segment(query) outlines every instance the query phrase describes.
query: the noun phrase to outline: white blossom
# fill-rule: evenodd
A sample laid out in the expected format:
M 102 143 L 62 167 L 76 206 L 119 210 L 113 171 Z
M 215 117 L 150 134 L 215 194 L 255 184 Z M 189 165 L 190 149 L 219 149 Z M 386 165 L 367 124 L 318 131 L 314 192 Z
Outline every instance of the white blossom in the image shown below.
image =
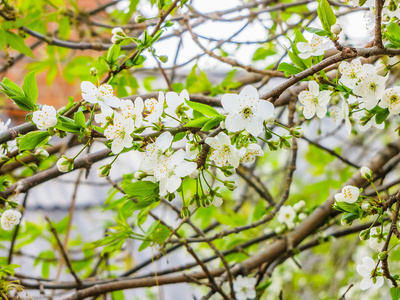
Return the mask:
M 211 146 L 210 153 L 210 159 L 214 161 L 216 165 L 220 167 L 224 166 L 228 164 L 233 166 L 233 167 L 237 168 L 239 164 L 240 156 L 239 150 L 231 144 L 230 139 L 225 133 L 221 132 L 215 137 L 206 137 L 205 143 Z
M 353 89 L 353 93 L 363 98 L 365 109 L 369 110 L 373 109 L 377 104 L 379 100 L 382 96 L 385 88 L 385 83 L 388 77 L 388 76 L 383 77 L 376 74 L 374 66 L 369 64 L 363 65 L 360 77 L 360 81 L 357 83 Z
M 353 60 L 352 61 L 351 63 L 344 61 L 340 63 L 339 68 L 341 75 L 340 81 L 346 86 L 350 88 L 354 87 L 357 82 L 359 81 L 361 75 L 362 69 L 362 67 L 361 60 L 358 58 Z
M 163 112 L 164 100 L 164 94 L 160 91 L 159 94 L 158 100 L 154 98 L 152 98 L 145 100 L 144 105 L 147 112 L 147 116 L 145 118 L 146 121 L 150 123 L 154 123 L 158 122 Z
M 243 277 L 242 275 L 239 275 L 235 280 L 233 283 L 233 287 L 236 297 L 237 300 L 243 300 L 254 299 L 256 296 L 255 286 L 256 284 L 256 278 Z
M 384 235 L 379 227 L 372 227 L 370 231 L 369 245 L 371 249 L 373 249 L 377 251 L 381 251 L 384 245 L 386 239 Z
M 147 172 L 152 172 L 157 161 L 164 153 L 169 147 L 170 149 L 173 139 L 173 137 L 170 132 L 167 131 L 163 133 L 157 138 L 156 138 L 155 142 L 150 144 L 146 146 L 146 150 L 145 154 L 140 163 L 140 170 Z
M 9 126 L 11 122 L 11 119 L 7 119 L 9 120 L 5 123 L 0 119 L 0 133 L 7 131 Z
M 400 87 L 398 86 L 394 86 L 396 87 L 389 88 L 384 91 L 380 103 L 379 101 L 379 106 L 383 108 L 388 108 L 391 114 L 399 114 L 400 112 Z
M 362 276 L 363 278 L 360 284 L 361 291 L 362 290 L 366 290 L 372 287 L 376 288 L 376 289 L 381 287 L 383 285 L 384 281 L 383 277 L 379 276 L 375 277 L 376 278 L 371 278 L 374 271 L 376 267 L 376 265 L 374 261 L 371 257 L 366 256 L 362 258 L 362 264 L 357 265 L 357 270 L 358 274 Z
M 292 206 L 282 206 L 278 212 L 277 217 L 278 222 L 279 222 L 286 225 L 287 227 L 291 229 L 294 228 L 294 220 L 296 216 L 296 213 Z
M 137 97 L 134 102 L 129 100 L 122 100 L 121 103 L 121 115 L 127 119 L 129 118 L 133 119 L 134 123 L 134 127 L 137 128 L 141 127 L 143 122 L 143 117 L 142 115 L 144 107 L 143 99 L 139 97 Z
M 99 104 L 102 108 L 103 106 L 116 107 L 120 107 L 120 99 L 113 95 L 113 89 L 111 85 L 107 84 L 101 84 L 98 88 L 92 83 L 88 81 L 83 81 L 81 84 L 82 96 L 84 100 L 90 103 L 95 104 Z
M 134 124 L 133 119 L 129 118 L 129 119 L 124 118 L 121 114 L 115 113 L 114 115 L 113 124 L 111 124 L 105 129 L 104 134 L 108 140 L 112 140 L 111 150 L 115 154 L 120 153 L 124 148 L 128 148 L 132 147 L 133 138 L 130 136 L 134 129 Z
M 166 98 L 167 108 L 166 107 L 165 112 L 167 115 L 167 121 L 168 126 L 173 127 L 179 126 L 179 122 L 175 119 L 179 120 L 181 116 L 178 116 L 177 111 L 180 108 L 184 107 L 188 110 L 185 110 L 186 115 L 190 118 L 193 116 L 193 109 L 187 106 L 185 100 L 190 100 L 188 91 L 187 90 L 183 90 L 180 94 L 178 94 L 174 92 L 167 92 L 165 98 Z
M 383 129 L 385 126 L 385 122 L 383 122 L 380 124 L 379 125 L 376 121 L 376 117 L 375 115 L 364 125 L 363 125 L 360 123 L 357 124 L 360 131 L 364 132 L 365 131 L 369 129 L 374 127 L 378 129 Z
M 113 113 L 114 115 L 114 110 L 107 106 L 102 106 L 101 109 L 101 113 L 94 116 L 95 121 L 103 127 L 106 123 L 111 121 L 112 117 Z
M 240 162 L 245 163 L 252 163 L 255 161 L 256 157 L 260 157 L 264 155 L 264 153 L 260 145 L 259 145 L 255 143 L 251 143 L 245 148 L 246 152 L 244 154 L 240 159 Z
M 5 230 L 11 230 L 14 225 L 18 225 L 22 216 L 20 212 L 10 209 L 5 211 L 4 211 L 2 215 L 1 216 L 1 227 Z
M 182 178 L 187 176 L 196 171 L 197 165 L 195 162 L 184 161 L 185 155 L 185 151 L 182 149 L 180 149 L 170 156 L 163 155 L 158 158 L 156 164 L 154 168 L 154 176 L 160 183 L 160 196 L 165 196 L 167 192 L 172 193 L 178 189 L 182 182 Z
M 293 209 L 297 212 L 299 212 L 304 209 L 305 205 L 306 204 L 304 200 L 300 200 L 300 201 L 296 203 L 293 205 Z
M 121 42 L 126 35 L 121 27 L 114 27 L 111 32 L 113 35 L 111 39 L 111 41 L 113 44 L 117 44 Z
M 360 194 L 360 189 L 354 186 L 346 185 L 348 186 L 343 187 L 342 192 L 340 193 L 335 194 L 334 197 L 336 201 L 341 202 L 353 203 L 357 201 Z
M 315 112 L 319 118 L 324 118 L 326 114 L 327 110 L 327 106 L 330 100 L 330 96 L 331 92 L 326 90 L 322 91 L 319 91 L 319 87 L 318 83 L 314 81 L 309 81 L 309 90 L 302 91 L 298 96 L 299 101 L 304 105 L 304 109 L 303 113 L 306 119 L 309 119 L 313 117 Z
M 32 120 L 36 125 L 39 129 L 47 129 L 53 127 L 57 124 L 57 113 L 54 107 L 52 106 L 44 105 L 41 110 L 40 110 L 33 112 L 33 115 Z
M 349 107 L 347 102 L 346 99 L 342 98 L 342 103 L 341 108 L 335 106 L 331 108 L 331 115 L 333 116 L 334 120 L 334 124 L 335 126 L 340 122 L 343 120 L 345 121 L 345 125 L 347 133 L 351 135 L 351 128 L 352 130 L 351 122 L 349 116 Z
M 245 129 L 254 136 L 258 136 L 263 130 L 263 122 L 274 115 L 274 108 L 273 104 L 267 101 L 259 99 L 258 90 L 251 86 L 245 86 L 239 95 L 235 94 L 225 94 L 222 98 L 221 102 L 223 107 L 228 113 L 225 122 L 225 126 L 228 131 L 235 132 Z
M 325 42 L 323 38 L 317 35 L 313 35 L 311 41 L 307 42 L 298 42 L 296 45 L 300 53 L 299 52 L 299 57 L 303 59 L 306 59 L 312 56 L 318 56 L 323 55 L 330 45 L 330 42 L 328 41 Z

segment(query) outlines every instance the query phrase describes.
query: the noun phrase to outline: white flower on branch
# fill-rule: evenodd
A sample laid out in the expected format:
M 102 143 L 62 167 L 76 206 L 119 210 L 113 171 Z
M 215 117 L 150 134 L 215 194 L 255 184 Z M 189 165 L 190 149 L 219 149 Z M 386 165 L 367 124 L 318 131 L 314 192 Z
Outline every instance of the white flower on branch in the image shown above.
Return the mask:
M 106 123 L 112 121 L 112 115 L 114 114 L 114 110 L 107 106 L 102 106 L 101 109 L 101 113 L 94 116 L 95 121 L 103 127 Z
M 114 107 L 120 107 L 120 99 L 113 95 L 113 89 L 111 85 L 107 84 L 101 84 L 98 88 L 92 83 L 88 81 L 83 81 L 81 84 L 82 96 L 84 100 L 90 103 L 94 104 L 98 104 L 102 107 L 105 106 Z
M 9 209 L 4 212 L 3 213 L 1 216 L 1 227 L 5 230 L 10 230 L 14 227 L 12 226 L 19 224 L 22 214 L 18 211 L 13 210 Z
M 396 86 L 385 90 L 382 97 L 381 101 L 379 102 L 379 106 L 383 108 L 388 108 L 391 114 L 399 114 L 400 112 L 400 87 Z
M 353 93 L 363 98 L 365 109 L 369 110 L 373 109 L 377 104 L 379 100 L 382 96 L 384 92 L 385 88 L 385 83 L 389 77 L 387 76 L 383 77 L 376 74 L 376 71 L 373 65 L 367 64 L 363 65 L 361 74 L 360 75 L 360 80 L 353 89 Z
M 11 119 L 7 119 L 9 120 L 5 123 L 4 122 L 0 120 L 0 133 L 7 131 L 10 124 L 11 123 Z
M 239 95 L 235 94 L 225 94 L 222 98 L 221 102 L 223 107 L 228 113 L 225 122 L 225 126 L 228 131 L 235 132 L 246 129 L 252 136 L 257 136 L 263 131 L 263 122 L 274 115 L 274 107 L 272 103 L 264 100 L 260 100 L 258 90 L 251 86 L 245 86 Z
M 222 167 L 228 164 L 233 166 L 233 167 L 237 168 L 239 164 L 240 156 L 239 150 L 231 144 L 230 139 L 225 133 L 221 132 L 215 137 L 206 137 L 205 143 L 211 146 L 210 153 L 210 159 L 214 161 L 217 166 Z
M 172 193 L 176 191 L 180 186 L 182 182 L 182 178 L 188 176 L 192 173 L 196 171 L 197 165 L 195 162 L 184 161 L 185 157 L 185 152 L 182 148 L 170 156 L 163 155 L 159 157 L 154 168 L 154 176 L 160 183 L 160 196 L 165 196 L 167 192 Z
M 330 100 L 330 96 L 331 92 L 326 90 L 319 91 L 319 87 L 318 83 L 314 81 L 309 81 L 309 90 L 302 91 L 298 96 L 299 101 L 304 105 L 303 113 L 306 119 L 311 119 L 316 113 L 319 118 L 324 118 L 326 114 L 327 110 L 327 106 Z
M 33 112 L 33 115 L 32 120 L 36 125 L 38 128 L 44 130 L 53 127 L 57 124 L 57 113 L 54 107 L 52 106 L 44 105 L 41 110 L 40 110 Z
M 256 296 L 255 286 L 257 281 L 256 278 L 252 278 L 246 277 L 239 275 L 235 280 L 233 283 L 233 287 L 235 294 L 237 300 L 243 300 L 254 299 Z
M 134 123 L 132 118 L 128 119 L 124 118 L 121 114 L 115 113 L 114 115 L 113 124 L 111 124 L 105 129 L 104 134 L 108 140 L 112 140 L 112 144 L 111 149 L 114 154 L 120 153 L 124 148 L 128 148 L 132 147 L 133 138 L 130 136 L 134 129 Z
M 146 146 L 146 152 L 143 158 L 140 163 L 140 167 L 139 169 L 145 172 L 152 172 L 157 161 L 164 153 L 166 150 L 170 148 L 173 140 L 173 137 L 169 131 L 163 133 L 157 138 L 155 142 Z
M 336 201 L 341 202 L 353 203 L 357 201 L 360 194 L 360 189 L 354 186 L 346 185 L 348 186 L 343 187 L 342 192 L 340 193 L 335 194 L 334 197 Z
M 303 59 L 306 59 L 312 56 L 318 56 L 323 55 L 330 45 L 330 41 L 325 41 L 322 37 L 315 35 L 314 34 L 310 42 L 298 42 L 296 45 L 300 53 L 299 52 L 299 57 Z
M 127 119 L 129 118 L 133 119 L 134 123 L 134 127 L 137 128 L 141 127 L 143 122 L 143 117 L 142 115 L 144 107 L 143 99 L 139 97 L 138 96 L 134 102 L 129 100 L 121 100 L 121 115 Z
M 277 220 L 282 224 L 284 224 L 290 229 L 294 228 L 294 220 L 296 216 L 296 212 L 293 208 L 292 206 L 282 206 L 279 210 L 277 216 Z
M 185 100 L 190 100 L 189 94 L 185 89 L 179 94 L 172 92 L 166 92 L 166 99 L 167 107 L 164 112 L 167 114 L 166 119 L 168 123 L 168 126 L 175 127 L 179 125 L 179 123 L 176 119 L 180 119 L 185 113 L 190 119 L 193 115 L 193 109 L 187 106 Z
M 381 251 L 384 245 L 386 239 L 385 236 L 379 227 L 372 227 L 370 231 L 370 237 L 368 242 L 371 249 L 373 249 L 377 251 Z
M 72 160 L 65 156 L 62 156 L 57 162 L 56 164 L 59 171 L 65 173 L 70 171 L 73 169 L 74 165 Z
M 384 281 L 383 277 L 379 276 L 372 277 L 373 273 L 375 272 L 376 264 L 372 258 L 367 256 L 366 256 L 362 258 L 362 264 L 357 265 L 357 270 L 358 274 L 362 276 L 363 278 L 360 284 L 361 291 L 362 290 L 366 290 L 372 287 L 376 288 L 375 289 L 379 288 L 383 285 Z
M 340 122 L 343 120 L 345 121 L 345 126 L 348 134 L 351 134 L 351 128 L 352 130 L 351 122 L 349 116 L 349 107 L 347 101 L 342 96 L 342 103 L 341 108 L 334 106 L 331 109 L 331 115 L 333 116 L 334 120 L 334 124 L 335 126 Z
M 264 155 L 264 153 L 262 149 L 259 145 L 255 143 L 251 143 L 246 147 L 246 151 L 242 157 L 240 158 L 240 162 L 245 163 L 252 163 L 255 161 L 256 157 L 260 157 Z
M 354 87 L 357 82 L 359 81 L 362 69 L 362 65 L 360 59 L 358 58 L 354 59 L 351 63 L 344 61 L 340 63 L 339 68 L 341 75 L 340 81 L 346 86 L 350 88 Z
M 163 112 L 164 106 L 164 94 L 161 92 L 159 92 L 158 100 L 154 98 L 152 98 L 145 100 L 144 105 L 147 112 L 144 114 L 146 115 L 145 120 L 150 123 L 154 123 L 158 122 Z

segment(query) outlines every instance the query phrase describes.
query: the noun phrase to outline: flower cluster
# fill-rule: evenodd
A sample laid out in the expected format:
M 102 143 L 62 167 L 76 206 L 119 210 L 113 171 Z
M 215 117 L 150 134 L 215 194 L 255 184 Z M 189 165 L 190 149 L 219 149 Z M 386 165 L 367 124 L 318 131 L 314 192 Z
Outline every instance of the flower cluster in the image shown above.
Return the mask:
M 290 230 L 295 228 L 295 226 L 307 217 L 307 213 L 305 211 L 305 202 L 306 201 L 302 200 L 293 205 L 293 206 L 288 205 L 286 206 L 282 206 L 279 210 L 277 214 L 277 218 L 278 222 L 282 224 L 284 226 L 278 226 L 275 230 L 278 234 L 283 232 L 286 228 Z

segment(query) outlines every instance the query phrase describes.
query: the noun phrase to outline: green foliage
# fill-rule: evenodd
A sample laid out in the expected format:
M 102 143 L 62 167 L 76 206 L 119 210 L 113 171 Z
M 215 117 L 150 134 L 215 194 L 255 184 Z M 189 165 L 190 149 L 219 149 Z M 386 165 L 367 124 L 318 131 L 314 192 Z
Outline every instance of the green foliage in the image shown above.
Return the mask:
M 33 132 L 30 132 L 19 139 L 19 149 L 20 151 L 31 150 L 46 144 L 50 136 L 48 132 L 46 131 L 37 131 Z
M 387 47 L 396 48 L 400 48 L 400 27 L 397 23 L 393 22 L 391 22 L 386 28 L 385 37 L 389 40 L 390 44 L 386 45 Z
M 7 78 L 5 76 L 0 84 L 0 85 L 4 89 L 0 90 L 16 103 L 15 104 L 21 109 L 27 111 L 32 111 L 36 110 L 37 90 L 36 81 L 34 73 L 29 73 L 25 79 L 23 86 L 23 90 L 17 85 Z
M 336 17 L 331 7 L 331 6 L 327 0 L 318 0 L 318 2 L 319 2 L 317 11 L 318 15 L 323 27 L 324 31 L 331 34 L 332 36 L 331 30 L 331 26 L 335 24 L 336 22 Z

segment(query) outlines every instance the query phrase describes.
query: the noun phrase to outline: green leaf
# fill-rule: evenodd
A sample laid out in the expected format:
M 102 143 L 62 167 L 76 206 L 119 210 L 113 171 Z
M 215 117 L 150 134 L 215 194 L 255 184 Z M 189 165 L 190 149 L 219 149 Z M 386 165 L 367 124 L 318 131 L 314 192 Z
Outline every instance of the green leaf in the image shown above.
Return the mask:
M 158 195 L 159 191 L 158 192 L 159 187 L 158 184 L 148 181 L 138 181 L 129 184 L 123 187 L 126 194 L 132 197 L 144 197 L 155 194 Z
M 86 127 L 85 120 L 86 122 L 84 114 L 82 111 L 79 111 L 74 114 L 74 119 L 77 125 L 83 128 L 84 128 Z
M 396 48 L 400 47 L 400 26 L 396 23 L 392 22 L 386 27 L 386 31 L 385 35 L 392 45 Z M 386 46 L 388 46 L 387 44 Z
M 317 10 L 318 15 L 321 22 L 324 30 L 327 32 L 331 33 L 331 26 L 335 24 L 336 22 L 336 17 L 330 5 L 327 0 L 318 0 L 319 4 Z
M 283 71 L 288 78 L 289 75 L 293 75 L 302 72 L 302 69 L 293 65 L 289 64 L 285 62 L 282 62 L 278 67 L 278 71 Z
M 176 142 L 182 139 L 186 136 L 186 132 L 180 132 L 176 134 L 173 139 L 173 142 Z
M 201 113 L 207 116 L 219 116 L 220 114 L 212 107 L 208 105 L 196 102 L 190 101 L 185 99 L 188 106 L 192 108 L 192 109 Z
M 393 300 L 399 300 L 400 298 L 400 289 L 395 287 L 391 287 L 393 288 L 390 288 L 390 292 L 391 298 Z
M 75 121 L 71 119 L 64 116 L 59 116 L 58 119 L 58 121 L 55 127 L 56 128 L 60 130 L 72 133 L 79 133 L 81 128 L 81 127 L 77 125 Z
M 27 46 L 22 38 L 18 35 L 14 33 L 9 31 L 5 31 L 6 39 L 10 46 L 21 53 L 31 57 L 34 58 L 34 55 L 31 49 Z
M 121 47 L 120 44 L 113 44 L 109 49 L 107 55 L 107 60 L 109 65 L 112 66 L 117 62 L 120 52 Z
M 207 117 L 201 117 L 190 121 L 183 126 L 185 127 L 198 127 L 200 128 L 206 124 L 211 118 Z
M 329 36 L 330 33 L 325 31 L 326 30 L 319 29 L 317 28 L 307 27 L 304 29 L 311 33 L 321 36 Z
M 38 89 L 36 81 L 36 75 L 35 71 L 31 71 L 33 72 L 28 73 L 25 78 L 22 87 L 23 90 L 28 99 L 32 101 L 33 104 L 37 104 L 36 103 L 38 96 Z
M 49 133 L 46 131 L 35 131 L 27 134 L 22 137 L 19 142 L 19 149 L 20 151 L 31 150 L 35 149 L 37 146 L 46 144 L 47 141 L 49 137 Z
M 204 125 L 201 130 L 204 131 L 209 131 L 215 127 L 216 126 L 220 124 L 220 122 L 224 120 L 225 118 L 225 116 L 221 115 L 208 119 L 210 120 L 206 123 Z

